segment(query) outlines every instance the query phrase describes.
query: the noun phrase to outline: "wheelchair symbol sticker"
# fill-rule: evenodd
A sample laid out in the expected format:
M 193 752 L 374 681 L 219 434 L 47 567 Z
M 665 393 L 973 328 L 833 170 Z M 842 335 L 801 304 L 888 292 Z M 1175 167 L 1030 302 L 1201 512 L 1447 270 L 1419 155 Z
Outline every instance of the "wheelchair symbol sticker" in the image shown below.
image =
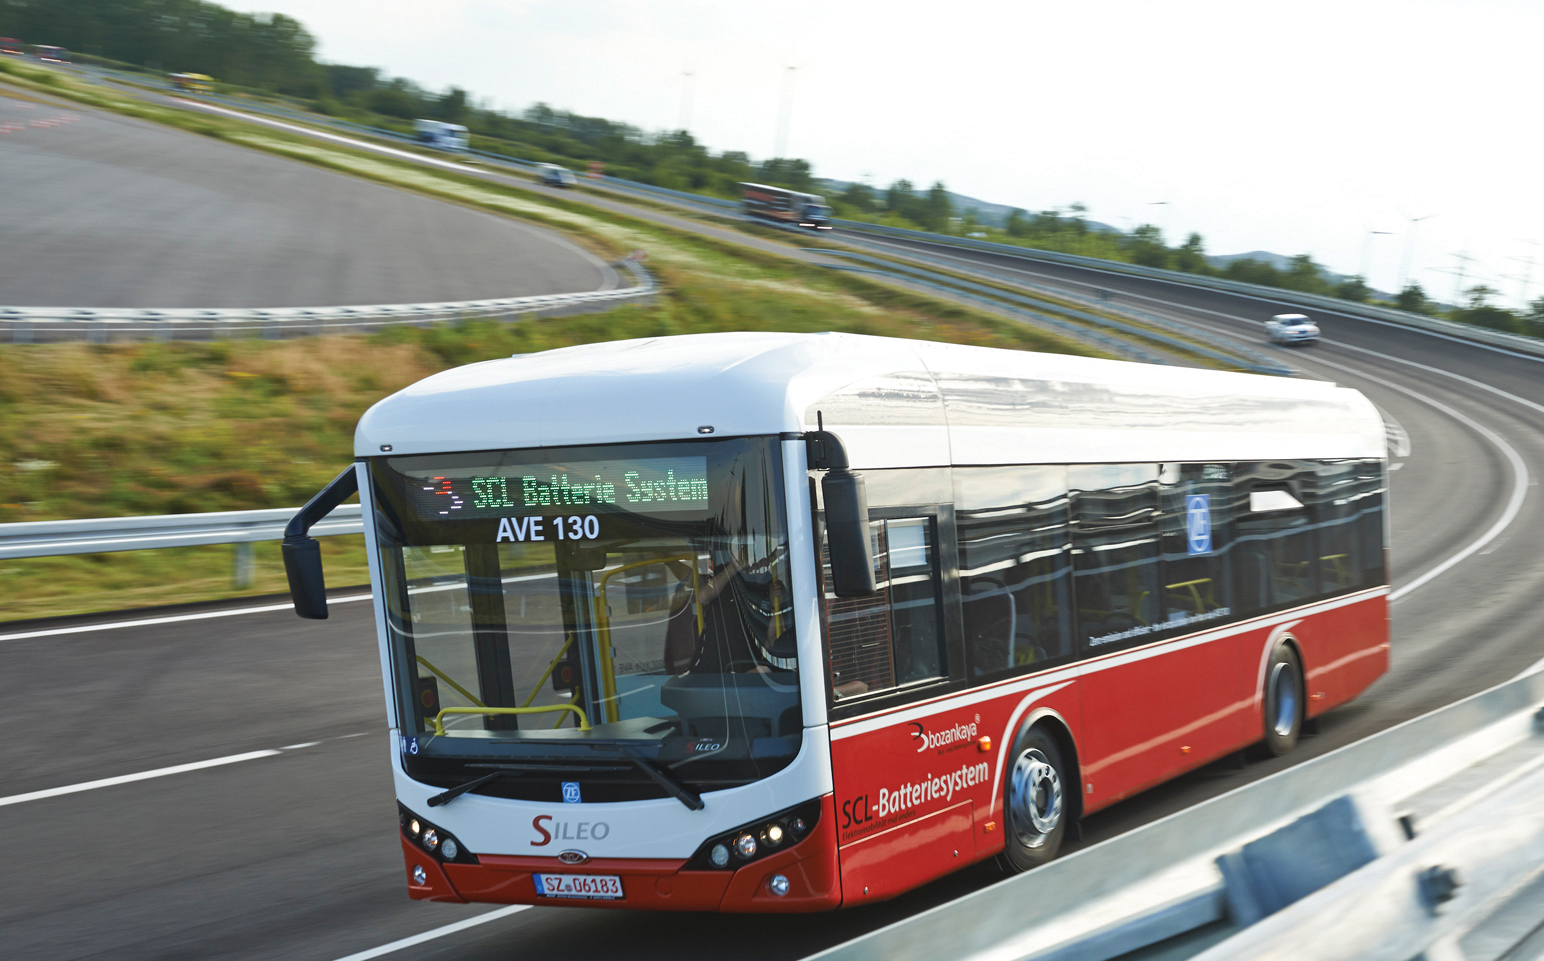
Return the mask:
M 1188 554 L 1192 556 L 1211 553 L 1212 549 L 1212 530 L 1209 503 L 1209 495 L 1187 495 L 1186 500 L 1186 515 Z

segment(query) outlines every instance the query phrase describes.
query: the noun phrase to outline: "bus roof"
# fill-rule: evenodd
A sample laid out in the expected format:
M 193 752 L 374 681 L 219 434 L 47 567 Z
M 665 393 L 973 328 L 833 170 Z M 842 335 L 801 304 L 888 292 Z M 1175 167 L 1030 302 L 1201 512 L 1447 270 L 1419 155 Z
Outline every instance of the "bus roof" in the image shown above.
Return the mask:
M 704 426 L 716 436 L 762 435 L 813 429 L 818 411 L 847 444 L 855 467 L 941 466 L 950 464 L 1085 463 L 1383 457 L 1384 427 L 1375 407 L 1358 392 L 1316 381 L 837 333 L 806 334 L 748 332 L 686 335 L 582 345 L 475 364 L 439 373 L 386 398 L 367 411 L 356 429 L 355 455 L 411 454 L 700 438 Z

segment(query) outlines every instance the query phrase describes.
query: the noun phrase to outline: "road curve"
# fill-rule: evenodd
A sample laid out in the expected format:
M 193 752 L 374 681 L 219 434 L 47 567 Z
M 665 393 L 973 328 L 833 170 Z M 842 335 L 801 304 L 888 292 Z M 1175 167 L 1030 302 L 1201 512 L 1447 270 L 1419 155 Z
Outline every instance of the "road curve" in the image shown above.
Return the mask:
M 611 267 L 555 232 L 195 134 L 0 86 L 0 182 L 6 185 L 0 218 L 0 305 L 120 308 L 263 308 L 457 301 L 609 289 L 619 284 Z
M 0 873 L 0 957 L 119 958 L 211 957 L 336 961 L 491 911 L 489 906 L 428 905 L 407 901 L 395 831 L 382 698 L 368 604 L 351 601 L 319 625 L 280 609 L 64 634 L 36 633 L 108 619 L 0 628 L 0 716 L 13 734 L 0 749 L 0 815 L 8 822 L 12 870 Z M 1086 823 L 1088 840 L 1099 840 L 1487 687 L 1544 658 L 1535 599 L 1544 588 L 1544 566 L 1529 535 L 1544 523 L 1536 482 L 1544 475 L 1544 379 L 1537 361 L 1360 320 L 1321 316 L 1327 341 L 1317 348 L 1279 354 L 1307 372 L 1364 390 L 1410 438 L 1391 476 L 1395 589 L 1393 670 L 1359 700 L 1327 716 L 1292 756 L 1236 767 L 1218 763 L 1100 813 Z M 596 952 L 620 959 L 675 958 L 728 950 L 749 958 L 794 959 L 937 904 L 991 880 L 978 870 L 941 881 L 886 904 L 812 917 L 722 917 L 536 907 L 392 952 L 391 959 L 499 959 Z M 1215 292 L 1002 258 L 995 267 L 1023 271 L 1038 283 L 1094 284 L 1141 305 L 1259 345 L 1259 319 L 1292 304 L 1288 294 L 1265 302 Z M 3 798 L 194 762 L 246 757 L 219 766 L 6 805 Z

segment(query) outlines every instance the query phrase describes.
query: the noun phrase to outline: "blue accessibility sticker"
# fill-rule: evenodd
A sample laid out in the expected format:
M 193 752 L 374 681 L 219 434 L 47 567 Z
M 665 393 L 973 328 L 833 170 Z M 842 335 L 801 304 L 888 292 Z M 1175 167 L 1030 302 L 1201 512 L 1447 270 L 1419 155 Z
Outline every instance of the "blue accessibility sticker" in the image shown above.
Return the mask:
M 1212 553 L 1212 526 L 1208 495 L 1186 495 L 1186 519 L 1188 554 L 1193 556 Z

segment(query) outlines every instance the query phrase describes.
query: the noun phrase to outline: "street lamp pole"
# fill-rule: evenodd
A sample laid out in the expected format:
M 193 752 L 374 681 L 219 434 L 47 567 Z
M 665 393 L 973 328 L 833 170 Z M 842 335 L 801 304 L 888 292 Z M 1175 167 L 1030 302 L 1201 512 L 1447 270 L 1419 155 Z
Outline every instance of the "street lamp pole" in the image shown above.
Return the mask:
M 795 70 L 795 66 L 786 66 L 783 89 L 777 123 L 775 153 L 774 159 L 783 159 L 785 154 L 791 115 Z
M 1364 283 L 1369 283 L 1371 265 L 1372 249 L 1374 240 L 1377 236 L 1393 234 L 1392 232 L 1369 229 L 1364 244 L 1364 250 L 1360 274 Z
M 1437 215 L 1429 214 L 1415 218 L 1406 217 L 1409 224 L 1406 235 L 1406 243 L 1400 271 L 1399 287 L 1402 291 L 1407 284 L 1411 267 L 1414 249 L 1414 244 L 1416 233 L 1419 223 Z

